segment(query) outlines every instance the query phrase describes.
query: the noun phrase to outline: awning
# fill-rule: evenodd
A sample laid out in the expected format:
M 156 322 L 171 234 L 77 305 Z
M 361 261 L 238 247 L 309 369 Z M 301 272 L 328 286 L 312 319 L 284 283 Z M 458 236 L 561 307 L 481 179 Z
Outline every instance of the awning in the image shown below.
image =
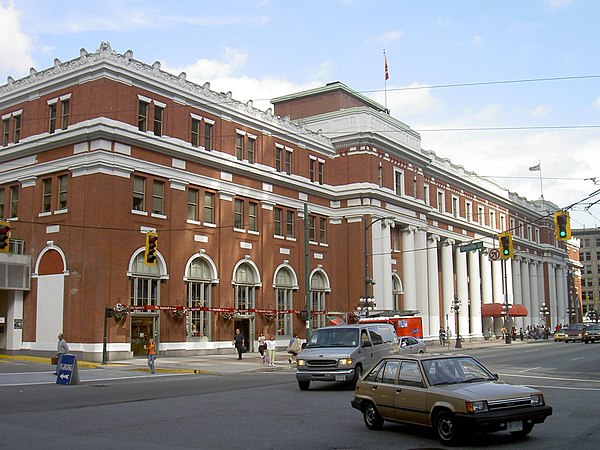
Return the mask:
M 503 310 L 504 304 L 502 303 L 491 303 L 487 304 L 482 304 L 482 317 L 504 317 L 505 315 Z M 519 304 L 509 304 L 509 316 L 516 317 L 523 317 L 528 316 L 528 312 L 527 308 L 523 305 Z

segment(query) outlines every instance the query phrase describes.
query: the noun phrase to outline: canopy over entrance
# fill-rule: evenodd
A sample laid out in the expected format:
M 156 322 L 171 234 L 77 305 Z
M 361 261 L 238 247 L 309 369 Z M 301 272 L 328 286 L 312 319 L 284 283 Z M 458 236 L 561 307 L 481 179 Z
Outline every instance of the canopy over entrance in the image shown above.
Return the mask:
M 482 304 L 482 317 L 504 317 L 505 315 L 503 310 L 504 304 L 502 303 L 492 303 L 488 304 Z M 523 305 L 519 304 L 509 304 L 509 316 L 514 317 L 523 317 L 528 316 L 528 312 L 527 308 Z

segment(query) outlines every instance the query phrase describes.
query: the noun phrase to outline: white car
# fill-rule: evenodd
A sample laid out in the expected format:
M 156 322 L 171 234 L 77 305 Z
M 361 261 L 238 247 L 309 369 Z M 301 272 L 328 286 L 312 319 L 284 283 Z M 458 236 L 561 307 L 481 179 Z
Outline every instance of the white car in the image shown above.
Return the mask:
M 398 338 L 398 341 L 400 353 L 405 354 L 411 354 L 422 353 L 426 352 L 426 345 L 424 341 L 411 336 L 402 336 Z

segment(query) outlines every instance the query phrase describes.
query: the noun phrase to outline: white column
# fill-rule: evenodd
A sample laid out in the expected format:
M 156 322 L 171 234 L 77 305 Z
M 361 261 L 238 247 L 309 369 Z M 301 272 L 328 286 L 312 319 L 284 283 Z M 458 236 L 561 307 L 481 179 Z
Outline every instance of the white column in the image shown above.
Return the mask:
M 461 302 L 461 306 L 459 312 L 459 331 L 461 335 L 466 338 L 470 335 L 468 316 L 469 318 L 468 309 L 468 288 L 467 265 L 466 254 L 460 251 L 460 249 L 458 245 L 455 250 L 456 289 L 458 298 Z
M 482 304 L 492 304 L 494 296 L 493 291 L 492 264 L 488 257 L 488 250 L 480 252 L 480 268 L 481 276 L 482 298 Z M 482 333 L 487 337 L 489 332 L 493 332 L 493 321 L 491 317 L 482 318 Z
M 531 297 L 530 280 L 529 261 L 524 257 L 521 261 L 521 276 L 522 284 L 521 282 L 522 292 L 522 303 L 529 311 L 531 308 Z M 527 325 L 531 324 L 531 317 L 530 315 L 524 318 L 519 318 L 517 328 L 517 332 L 521 327 L 525 330 Z
M 479 338 L 483 336 L 482 331 L 481 303 L 481 289 L 480 256 L 484 252 L 476 251 L 468 252 L 468 265 L 469 281 L 468 279 L 470 304 L 469 306 L 470 328 L 470 333 L 471 337 Z
M 385 219 L 374 224 L 371 228 L 372 241 L 371 250 L 372 255 L 371 259 L 373 279 L 376 283 L 372 287 L 373 296 L 376 302 L 376 309 L 389 310 L 395 309 L 391 293 L 393 289 L 392 284 L 392 269 L 391 238 L 390 234 L 391 230 L 390 223 Z
M 455 333 L 454 316 L 450 317 L 452 304 L 454 300 L 454 286 L 453 251 L 454 240 L 446 240 L 441 243 L 442 282 L 442 314 L 449 319 L 446 322 L 446 327 L 449 327 Z
M 513 295 L 513 299 L 511 302 L 509 299 L 509 303 L 522 304 L 522 289 L 521 287 L 522 283 L 520 257 L 516 257 L 510 260 L 513 271 L 512 279 L 513 281 L 513 287 L 512 291 Z M 507 266 L 509 265 L 507 262 Z
M 440 318 L 440 296 L 438 280 L 438 252 L 437 248 L 440 237 L 436 235 L 430 235 L 427 241 L 427 269 L 428 293 L 429 328 L 426 333 L 424 329 L 424 336 L 437 337 L 441 323 Z
M 557 279 L 557 319 L 551 323 L 555 325 L 559 323 L 567 323 L 566 319 L 567 290 L 566 277 L 566 269 L 562 266 L 558 266 L 556 271 Z
M 403 296 L 404 302 L 404 309 L 411 310 L 417 310 L 416 274 L 415 271 L 415 236 L 414 232 L 416 229 L 410 226 L 402 229 L 402 251 L 403 273 L 402 279 L 404 292 Z
M 503 287 L 502 266 L 503 262 L 500 260 L 492 261 L 493 296 L 493 303 L 504 303 L 503 291 Z M 501 334 L 501 329 L 503 325 L 502 319 L 493 319 L 492 329 L 493 333 L 497 336 Z
M 549 262 L 548 267 L 548 275 L 549 297 L 549 304 L 547 304 L 550 313 L 547 317 L 546 321 L 546 325 L 551 327 L 552 325 L 556 323 L 557 311 L 557 306 L 556 265 Z
M 536 312 L 537 320 L 537 325 L 542 325 L 544 320 L 542 316 L 539 313 L 540 307 L 544 304 L 549 307 L 548 300 L 550 295 L 546 291 L 545 273 L 544 268 L 546 267 L 549 273 L 549 266 L 542 263 L 538 266 L 538 276 L 537 280 L 538 288 L 538 300 L 539 304 Z
M 427 229 L 422 227 L 417 229 L 415 232 L 415 252 L 416 274 L 416 290 L 417 294 L 416 299 L 417 308 L 422 316 L 424 336 L 425 336 L 425 330 L 430 330 L 429 321 L 428 282 L 428 277 L 427 238 Z
M 6 339 L 6 350 L 20 350 L 22 346 L 22 329 L 15 329 L 14 324 L 15 319 L 23 319 L 23 291 L 8 291 L 8 307 L 5 327 Z
M 534 261 L 530 266 L 530 275 L 531 297 L 531 308 L 529 311 L 530 325 L 534 326 L 539 324 L 539 319 L 535 319 L 539 317 L 539 309 L 541 304 L 539 290 L 539 285 L 538 278 L 544 274 L 538 274 L 538 269 L 541 267 L 537 261 Z

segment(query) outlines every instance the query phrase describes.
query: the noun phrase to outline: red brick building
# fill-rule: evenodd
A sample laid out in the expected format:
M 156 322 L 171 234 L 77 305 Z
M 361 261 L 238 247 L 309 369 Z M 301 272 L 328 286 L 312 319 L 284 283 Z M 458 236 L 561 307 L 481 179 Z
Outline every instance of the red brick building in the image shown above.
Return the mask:
M 307 300 L 312 312 L 310 327 L 326 325 L 333 315 L 349 320 L 362 298 L 373 297 L 380 310 L 418 310 L 424 318 L 426 337 L 436 336 L 439 326 L 455 326 L 448 313 L 455 298 L 462 301 L 458 319 L 462 336 L 478 340 L 486 329 L 500 330 L 502 318 L 487 315 L 483 304 L 504 303 L 499 261 L 489 261 L 488 250 L 497 246 L 497 233 L 512 230 L 517 255 L 507 263 L 509 280 L 508 302 L 525 305 L 528 315 L 511 319 L 521 326 L 539 323 L 539 302 L 550 304 L 552 321 L 562 321 L 567 303 L 567 252 L 556 243 L 545 211 L 555 205 L 529 201 L 421 147 L 419 134 L 393 117 L 379 104 L 339 83 L 273 100 L 274 113 L 235 100 L 230 93 L 218 93 L 187 80 L 185 74 L 173 75 L 134 59 L 132 53 L 118 54 L 105 42 L 93 54 L 82 49 L 80 57 L 48 69 L 0 86 L 0 214 L 11 226 L 11 252 L 0 254 L 0 318 L 0 347 L 9 351 L 53 351 L 57 334 L 64 331 L 72 349 L 85 358 L 98 360 L 103 356 L 105 312 L 115 310 L 116 316 L 107 319 L 106 355 L 110 359 L 140 355 L 149 336 L 155 336 L 163 353 L 178 354 L 230 351 L 234 328 L 241 328 L 250 343 L 262 332 L 276 335 L 283 346 L 294 332 L 304 335 Z M 156 265 L 144 264 L 146 232 L 158 234 L 158 257 Z M 481 249 L 462 251 L 469 242 L 482 242 Z

